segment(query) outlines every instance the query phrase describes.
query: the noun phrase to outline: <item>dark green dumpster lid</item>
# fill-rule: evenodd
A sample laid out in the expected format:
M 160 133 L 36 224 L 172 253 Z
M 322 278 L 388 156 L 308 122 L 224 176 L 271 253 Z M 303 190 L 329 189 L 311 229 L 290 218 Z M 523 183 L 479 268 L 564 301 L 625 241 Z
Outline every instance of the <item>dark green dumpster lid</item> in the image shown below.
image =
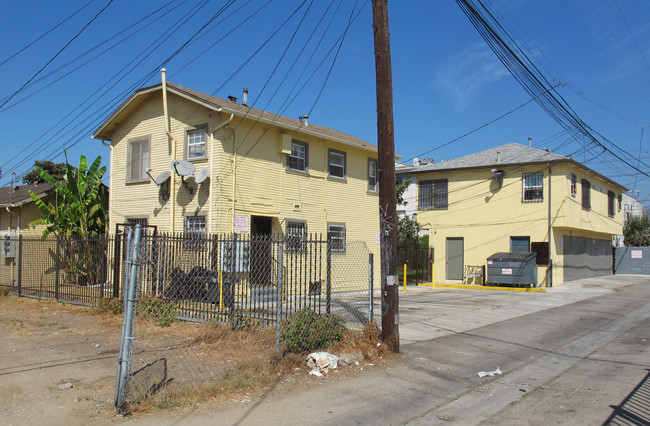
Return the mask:
M 494 254 L 487 258 L 488 261 L 526 261 L 537 256 L 535 252 L 499 252 Z

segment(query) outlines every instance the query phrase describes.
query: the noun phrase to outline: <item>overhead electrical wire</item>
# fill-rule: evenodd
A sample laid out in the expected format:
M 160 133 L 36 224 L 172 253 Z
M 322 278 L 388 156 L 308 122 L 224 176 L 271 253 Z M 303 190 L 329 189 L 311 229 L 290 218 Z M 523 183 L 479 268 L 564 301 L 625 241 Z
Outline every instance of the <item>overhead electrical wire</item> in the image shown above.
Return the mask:
M 109 0 L 107 4 L 80 30 L 52 57 L 34 74 L 18 89 L 9 96 L 5 101 L 0 104 L 0 109 L 16 95 L 19 93 L 34 79 L 55 59 L 76 39 L 112 4 L 114 0 Z

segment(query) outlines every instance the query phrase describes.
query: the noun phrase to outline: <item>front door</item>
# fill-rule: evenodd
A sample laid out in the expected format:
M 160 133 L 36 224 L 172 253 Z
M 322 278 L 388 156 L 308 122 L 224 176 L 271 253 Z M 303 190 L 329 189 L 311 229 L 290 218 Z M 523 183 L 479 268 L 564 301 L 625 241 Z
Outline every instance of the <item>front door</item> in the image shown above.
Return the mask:
M 464 256 L 464 239 L 462 238 L 447 238 L 446 243 L 446 280 L 463 280 Z
M 250 267 L 250 284 L 267 284 L 271 283 L 272 264 L 272 217 L 258 216 L 251 216 L 251 234 Z

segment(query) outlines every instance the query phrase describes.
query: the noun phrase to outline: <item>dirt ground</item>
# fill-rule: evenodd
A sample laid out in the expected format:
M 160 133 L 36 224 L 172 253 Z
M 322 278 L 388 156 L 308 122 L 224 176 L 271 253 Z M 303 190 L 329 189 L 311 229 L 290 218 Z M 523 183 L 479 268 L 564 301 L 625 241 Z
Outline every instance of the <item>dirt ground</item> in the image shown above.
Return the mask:
M 0 416 L 3 424 L 12 425 L 35 424 L 55 424 L 78 425 L 120 423 L 149 414 L 136 412 L 133 417 L 117 416 L 113 405 L 119 352 L 122 316 L 101 315 L 91 308 L 42 300 L 9 296 L 0 298 Z M 284 375 L 283 379 L 273 385 L 271 390 L 262 390 L 263 395 L 293 392 L 306 386 L 317 385 L 322 379 L 310 376 L 307 368 L 303 367 Z M 380 365 L 376 362 L 372 364 L 365 363 L 333 371 L 326 380 L 341 380 L 350 375 L 362 374 L 364 369 L 375 368 Z M 240 398 L 216 398 L 212 401 L 204 401 L 200 405 L 249 402 L 260 396 L 260 391 L 247 394 Z
M 33 299 L 10 296 L 0 298 L 0 412 L 3 424 L 69 424 L 67 425 L 98 423 L 122 419 L 115 416 L 113 404 L 121 325 L 121 318 L 94 314 L 90 308 Z

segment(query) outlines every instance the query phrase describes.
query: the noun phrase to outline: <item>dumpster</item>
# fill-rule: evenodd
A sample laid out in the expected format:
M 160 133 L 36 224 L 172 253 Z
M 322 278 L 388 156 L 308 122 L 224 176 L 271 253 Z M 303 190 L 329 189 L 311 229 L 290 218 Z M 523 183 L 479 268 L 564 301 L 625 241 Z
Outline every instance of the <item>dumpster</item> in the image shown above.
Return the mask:
M 527 285 L 537 286 L 537 276 L 536 253 L 532 252 L 500 252 L 494 254 L 487 258 L 487 283 L 496 285 L 505 284 L 519 286 L 529 286 Z

